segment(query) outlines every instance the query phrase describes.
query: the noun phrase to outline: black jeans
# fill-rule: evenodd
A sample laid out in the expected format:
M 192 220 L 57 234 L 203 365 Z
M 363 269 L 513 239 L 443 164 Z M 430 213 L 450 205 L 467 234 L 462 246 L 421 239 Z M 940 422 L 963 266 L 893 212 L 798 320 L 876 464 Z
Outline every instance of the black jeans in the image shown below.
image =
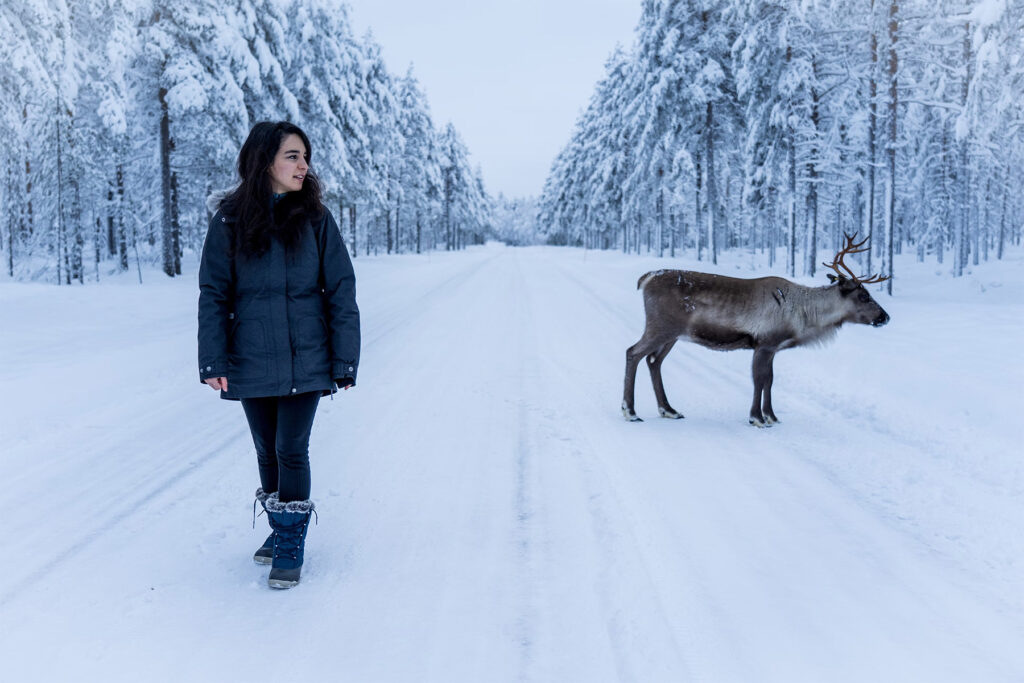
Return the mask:
M 267 493 L 278 492 L 281 502 L 307 500 L 310 494 L 310 470 L 308 454 L 308 444 L 316 410 L 321 393 L 317 391 L 289 396 L 241 399 L 242 405 L 249 424 L 256 451 L 262 488 Z

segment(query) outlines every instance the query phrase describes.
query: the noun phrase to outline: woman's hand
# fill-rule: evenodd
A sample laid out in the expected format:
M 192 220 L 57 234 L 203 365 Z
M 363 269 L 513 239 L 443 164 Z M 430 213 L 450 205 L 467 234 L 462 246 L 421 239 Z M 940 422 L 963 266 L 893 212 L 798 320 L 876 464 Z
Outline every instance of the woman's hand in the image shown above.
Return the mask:
M 228 391 L 228 383 L 226 377 L 220 377 L 218 378 L 209 378 L 203 381 L 213 389 L 216 390 Z

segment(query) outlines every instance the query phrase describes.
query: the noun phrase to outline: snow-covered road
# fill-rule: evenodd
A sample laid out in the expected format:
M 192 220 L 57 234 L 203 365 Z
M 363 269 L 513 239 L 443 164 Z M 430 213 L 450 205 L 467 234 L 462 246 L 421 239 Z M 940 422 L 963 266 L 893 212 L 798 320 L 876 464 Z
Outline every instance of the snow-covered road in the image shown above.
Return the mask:
M 750 353 L 721 354 L 678 344 L 663 368 L 669 397 L 686 420 L 658 420 L 646 371 L 637 373 L 637 411 L 647 421 L 627 424 L 619 412 L 625 350 L 643 331 L 637 275 L 667 261 L 569 250 L 485 247 L 458 254 L 356 260 L 365 341 L 358 388 L 322 401 L 310 448 L 319 525 L 311 529 L 301 586 L 273 592 L 250 555 L 266 535 L 264 519 L 250 526 L 257 469 L 241 409 L 201 386 L 195 377 L 195 280 L 74 288 L 6 284 L 0 287 L 4 452 L 3 534 L 7 555 L 0 581 L 0 655 L 4 681 L 126 680 L 551 681 L 1024 681 L 1024 473 L 1015 454 L 1024 320 L 1019 277 L 998 294 L 974 294 L 957 282 L 936 295 L 925 284 L 883 304 L 894 318 L 887 328 L 848 327 L 828 348 L 788 350 L 776 360 L 775 407 L 783 423 L 766 431 L 748 427 Z

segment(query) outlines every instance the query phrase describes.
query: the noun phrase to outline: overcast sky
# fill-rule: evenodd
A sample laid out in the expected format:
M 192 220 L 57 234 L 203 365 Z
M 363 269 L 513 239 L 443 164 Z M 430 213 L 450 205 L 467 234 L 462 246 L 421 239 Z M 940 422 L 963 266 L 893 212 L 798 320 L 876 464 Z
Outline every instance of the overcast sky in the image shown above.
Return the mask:
M 470 150 L 472 164 L 481 166 L 487 191 L 496 196 L 500 191 L 509 196 L 539 195 L 554 156 L 568 140 L 577 115 L 586 104 L 616 43 L 628 47 L 640 12 L 641 0 L 427 0 L 347 0 L 357 36 L 371 28 L 391 73 L 402 76 L 411 62 L 428 99 L 433 117 L 439 127 L 452 120 Z

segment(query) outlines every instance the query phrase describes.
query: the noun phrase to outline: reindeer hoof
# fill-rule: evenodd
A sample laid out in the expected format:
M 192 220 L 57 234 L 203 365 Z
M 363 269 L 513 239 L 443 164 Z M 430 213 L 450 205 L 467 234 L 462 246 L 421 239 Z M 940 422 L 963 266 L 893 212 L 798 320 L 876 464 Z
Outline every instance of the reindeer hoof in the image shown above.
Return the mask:
M 757 418 L 752 416 L 748 420 L 750 425 L 760 428 L 768 428 L 772 426 L 770 420 L 765 420 Z
M 644 421 L 635 414 L 630 414 L 623 410 L 623 415 L 628 422 L 641 422 Z
M 670 408 L 668 409 L 660 408 L 659 406 L 659 414 L 662 418 L 675 419 L 681 419 L 685 416 Z

